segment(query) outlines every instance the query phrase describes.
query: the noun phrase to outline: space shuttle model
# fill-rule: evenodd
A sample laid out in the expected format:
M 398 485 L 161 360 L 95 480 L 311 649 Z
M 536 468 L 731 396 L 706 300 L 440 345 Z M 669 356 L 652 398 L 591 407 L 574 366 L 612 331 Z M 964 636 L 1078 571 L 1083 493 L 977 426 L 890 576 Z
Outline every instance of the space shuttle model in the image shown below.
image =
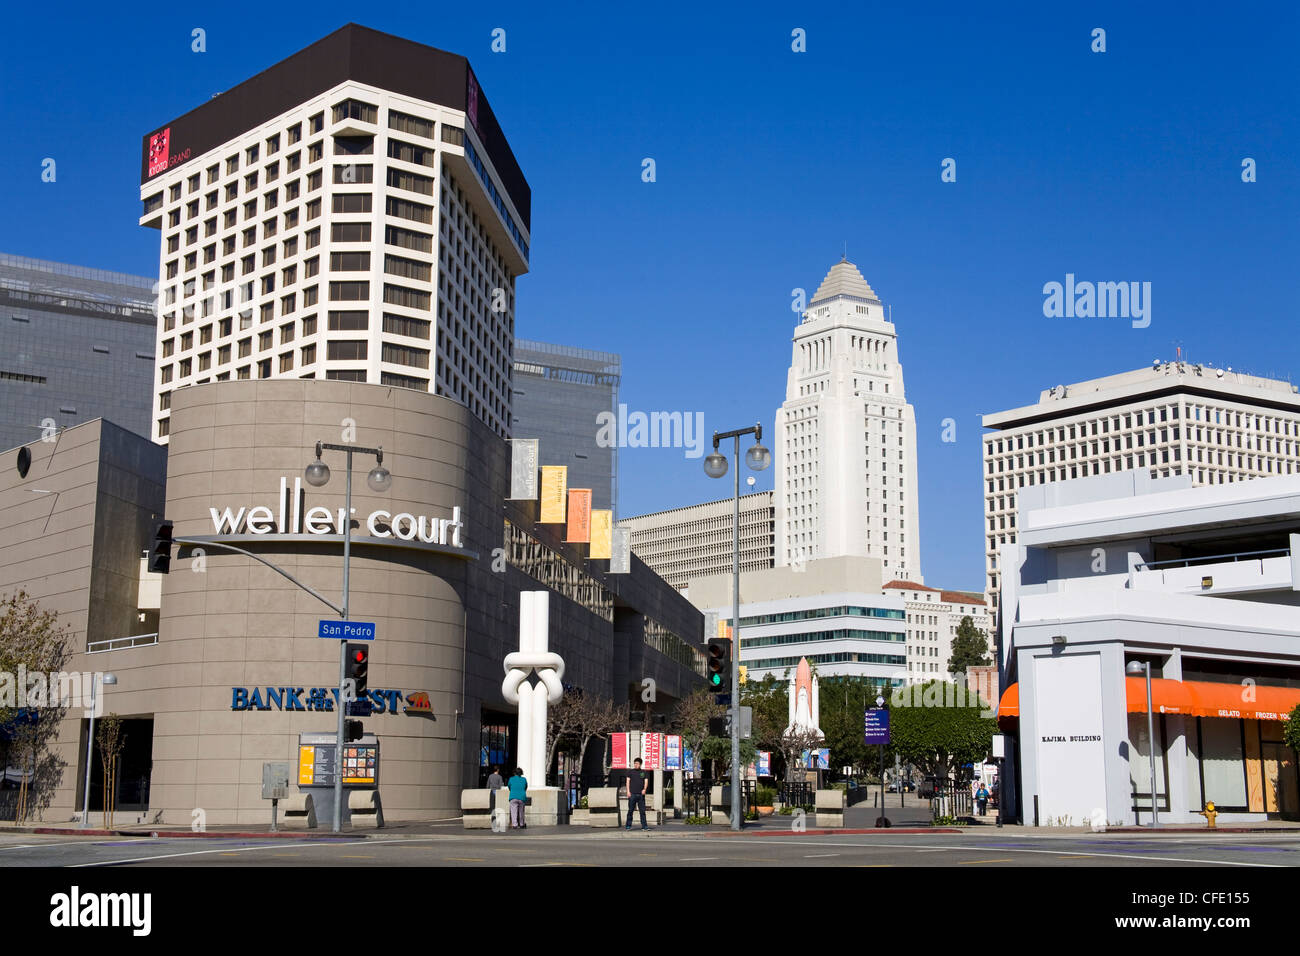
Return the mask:
M 798 731 L 812 731 L 820 739 L 824 739 L 824 735 L 819 726 L 819 690 L 817 677 L 812 674 L 811 668 L 806 658 L 801 658 L 794 677 L 790 681 L 788 697 L 789 701 L 789 724 L 785 731 L 786 735 Z

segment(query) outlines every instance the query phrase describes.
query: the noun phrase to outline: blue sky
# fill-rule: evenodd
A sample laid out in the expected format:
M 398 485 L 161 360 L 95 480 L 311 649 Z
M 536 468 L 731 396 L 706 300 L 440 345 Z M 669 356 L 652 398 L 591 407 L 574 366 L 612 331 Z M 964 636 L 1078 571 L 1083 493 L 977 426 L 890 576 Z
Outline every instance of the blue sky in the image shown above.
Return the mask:
M 1299 209 L 1295 5 L 1259 5 L 1238 11 L 1196 3 L 1140 11 L 1132 4 L 989 4 L 919 13 L 846 4 L 747 4 L 716 12 L 699 5 L 484 5 L 462 10 L 427 5 L 368 8 L 324 2 L 307 7 L 233 3 L 200 15 L 162 7 L 123 17 L 72 4 L 11 9 L 0 99 L 7 121 L 0 251 L 143 274 L 156 272 L 158 233 L 137 227 L 140 135 L 352 20 L 468 56 L 533 189 L 532 272 L 518 281 L 518 335 L 622 353 L 625 401 L 632 410 L 703 412 L 708 431 L 774 421 L 790 356 L 792 288 L 813 290 L 844 248 L 894 314 L 908 393 L 917 412 L 923 569 L 929 584 L 978 589 L 983 581 L 979 414 L 1032 403 L 1042 388 L 1148 364 L 1181 346 L 1190 358 L 1290 378 L 1294 371 Z M 712 481 L 679 449 L 631 449 L 620 455 L 622 515 L 724 496 L 731 482 Z M 1045 319 L 1042 286 L 1069 273 L 1081 279 L 1152 282 L 1152 324 L 1142 330 L 1121 319 Z M 207 53 L 190 52 L 191 28 L 207 30 Z M 57 182 L 40 182 L 43 158 L 57 159 Z M 1241 182 L 1242 158 L 1256 160 L 1258 182 Z M 956 159 L 957 182 L 940 182 L 943 158 Z M 506 29 L 506 53 L 491 53 L 491 30 Z M 959 422 L 955 444 L 939 440 L 946 417 Z M 657 182 L 641 182 L 642 158 L 656 160 Z M 806 30 L 807 53 L 791 52 L 793 29 Z M 1106 53 L 1090 51 L 1095 27 L 1106 29 Z

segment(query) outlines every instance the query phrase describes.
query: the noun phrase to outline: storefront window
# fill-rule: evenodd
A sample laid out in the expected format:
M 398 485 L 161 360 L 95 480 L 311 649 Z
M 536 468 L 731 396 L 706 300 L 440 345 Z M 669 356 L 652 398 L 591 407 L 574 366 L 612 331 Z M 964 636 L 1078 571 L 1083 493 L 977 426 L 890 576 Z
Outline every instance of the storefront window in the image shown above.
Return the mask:
M 1247 798 L 1241 720 L 1233 718 L 1200 718 L 1202 779 L 1204 799 L 1215 803 L 1217 807 L 1247 810 Z

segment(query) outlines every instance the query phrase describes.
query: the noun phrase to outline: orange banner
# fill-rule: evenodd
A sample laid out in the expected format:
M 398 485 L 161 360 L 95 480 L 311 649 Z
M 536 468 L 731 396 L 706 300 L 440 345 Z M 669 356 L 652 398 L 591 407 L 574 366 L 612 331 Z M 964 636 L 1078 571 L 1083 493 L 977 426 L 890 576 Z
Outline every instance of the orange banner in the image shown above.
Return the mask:
M 568 521 L 565 541 L 575 543 L 586 543 L 590 541 L 591 535 L 591 513 L 592 489 L 568 489 Z

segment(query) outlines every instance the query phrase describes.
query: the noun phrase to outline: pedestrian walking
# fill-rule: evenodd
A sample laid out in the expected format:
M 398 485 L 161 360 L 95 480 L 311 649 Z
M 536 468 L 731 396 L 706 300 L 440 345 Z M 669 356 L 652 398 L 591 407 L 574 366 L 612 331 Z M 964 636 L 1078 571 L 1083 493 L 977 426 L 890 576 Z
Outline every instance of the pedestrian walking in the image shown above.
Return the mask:
M 490 809 L 494 811 L 496 807 L 497 796 L 497 792 L 504 787 L 505 782 L 501 775 L 499 766 L 493 765 L 492 771 L 487 780 L 487 786 L 490 791 Z
M 978 811 L 981 816 L 986 815 L 989 797 L 989 792 L 982 782 L 976 793 L 976 799 L 978 806 Z
M 511 815 L 511 828 L 526 828 L 525 817 L 525 807 L 528 783 L 521 768 L 516 768 L 508 783 L 509 799 Z
M 645 799 L 648 782 L 646 775 L 641 769 L 642 760 L 637 757 L 634 761 L 634 769 L 628 772 L 626 779 L 628 802 L 628 812 L 625 830 L 631 830 L 634 807 L 639 807 L 640 814 L 641 830 L 648 830 L 646 815 L 646 806 Z

